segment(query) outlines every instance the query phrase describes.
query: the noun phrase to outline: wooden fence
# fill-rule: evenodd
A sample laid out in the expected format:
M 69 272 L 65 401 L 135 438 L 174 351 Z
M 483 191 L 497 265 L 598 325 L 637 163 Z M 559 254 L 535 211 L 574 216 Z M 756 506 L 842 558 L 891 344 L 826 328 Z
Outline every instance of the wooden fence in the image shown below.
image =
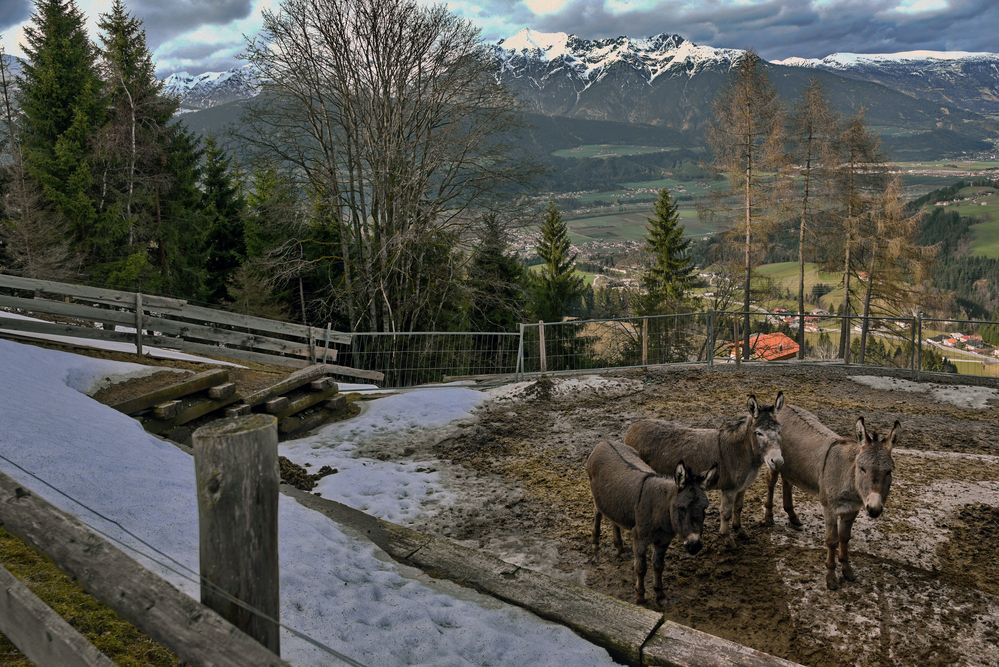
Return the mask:
M 179 350 L 190 353 L 258 363 L 303 367 L 315 362 L 336 360 L 335 344 L 350 345 L 352 335 L 321 328 L 251 316 L 196 305 L 180 299 L 0 274 L 0 335 L 26 335 L 61 336 L 128 344 L 140 355 L 145 346 Z M 38 319 L 13 318 L 4 309 L 26 315 L 38 315 Z

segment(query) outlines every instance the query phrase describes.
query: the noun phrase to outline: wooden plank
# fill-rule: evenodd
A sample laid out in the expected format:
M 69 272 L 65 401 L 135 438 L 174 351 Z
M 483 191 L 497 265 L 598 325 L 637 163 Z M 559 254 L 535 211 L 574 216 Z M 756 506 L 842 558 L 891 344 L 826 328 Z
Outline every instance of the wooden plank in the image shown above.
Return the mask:
M 114 667 L 114 663 L 4 568 L 0 567 L 0 634 L 5 636 L 33 663 L 39 665 L 58 665 L 62 667 Z
M 199 517 L 199 554 L 202 602 L 276 654 L 280 654 L 278 530 L 279 473 L 277 420 L 270 416 L 257 414 L 218 421 L 194 431 L 193 438 Z M 232 598 L 264 613 L 256 613 L 237 603 Z
M 720 638 L 671 621 L 665 621 L 643 647 L 642 654 L 642 664 L 652 666 L 685 667 L 728 667 L 735 665 L 742 667 L 793 667 L 798 664 L 762 652 L 743 645 Z
M 260 331 L 275 334 L 295 336 L 307 344 L 310 333 L 316 338 L 325 338 L 325 330 L 315 327 L 309 327 L 304 325 L 268 319 L 184 303 L 181 307 L 169 308 L 171 316 L 188 318 L 196 321 L 213 322 L 242 328 L 247 331 Z M 341 344 L 350 344 L 352 340 L 352 334 L 341 332 L 331 332 L 329 342 Z
M 118 403 L 110 407 L 126 414 L 134 414 L 150 408 L 160 403 L 192 394 L 228 381 L 229 377 L 228 371 L 224 369 L 214 369 L 190 376 L 179 382 Z
M 137 292 L 135 295 L 135 326 L 136 352 L 138 356 L 143 356 L 143 322 L 144 316 L 143 295 Z
M 0 306 L 20 309 L 28 312 L 55 315 L 104 323 L 121 324 L 130 326 L 134 324 L 135 318 L 134 313 L 110 308 L 100 308 L 71 302 L 55 301 L 42 298 L 22 298 L 0 294 Z
M 291 400 L 287 397 L 281 397 L 288 401 L 285 406 L 274 409 L 270 409 L 270 401 L 267 405 L 267 411 L 280 419 L 297 413 L 319 404 L 331 398 L 338 393 L 335 384 L 332 388 L 321 392 L 312 392 Z M 272 399 L 276 401 L 280 399 Z
M 343 395 L 338 395 L 324 403 L 324 407 L 328 410 L 332 411 L 336 414 L 338 414 L 346 408 L 348 404 L 347 397 Z
M 100 328 L 28 320 L 12 319 L 4 317 L 4 313 L 0 311 L 0 329 L 15 331 L 80 338 L 91 340 L 99 340 L 126 343 L 134 346 L 134 334 L 107 330 Z
M 384 373 L 377 371 L 373 371 L 353 368 L 332 364 L 317 364 L 325 369 L 326 373 L 332 375 L 338 375 L 357 378 L 367 379 L 378 382 L 384 381 Z
M 331 412 L 325 409 L 321 409 L 304 414 L 300 413 L 283 418 L 279 420 L 278 425 L 279 435 L 282 437 L 300 433 L 317 427 L 327 421 L 333 416 Z
M 157 404 L 154 408 L 154 413 L 157 419 L 166 420 L 171 420 L 175 418 L 178 412 L 181 402 L 180 400 L 172 400 Z
M 287 663 L 226 621 L 218 614 L 183 593 L 150 571 L 70 515 L 56 508 L 9 477 L 0 472 L 0 524 L 34 548 L 51 558 L 58 567 L 77 579 L 83 588 L 126 620 L 177 654 L 183 663 L 221 667 L 241 667 L 248 665 L 275 667 L 289 667 Z
M 45 280 L 32 279 L 4 274 L 0 274 L 0 287 L 14 289 L 69 296 L 75 298 L 88 299 L 109 304 L 116 304 L 128 307 L 130 310 L 134 307 L 135 293 Z M 144 302 L 147 307 L 158 307 L 179 309 L 185 305 L 186 301 L 179 299 L 150 295 L 144 295 Z
M 249 348 L 257 351 L 290 354 L 305 359 L 309 357 L 309 347 L 299 342 L 265 336 L 259 334 L 237 331 L 212 325 L 177 321 L 161 316 L 147 316 L 145 328 L 147 329 L 187 340 L 208 341 Z
M 334 379 L 326 377 L 310 382 L 309 386 L 312 391 L 325 391 L 332 387 L 337 387 Z
M 241 405 L 230 407 L 225 410 L 226 417 L 234 417 L 247 415 L 251 414 L 251 407 L 242 403 Z
M 289 406 L 290 400 L 285 396 L 279 396 L 269 400 L 264 403 L 264 410 L 271 414 L 275 414 L 284 410 Z
M 307 360 L 293 357 L 284 357 L 271 353 L 263 353 L 192 342 L 179 338 L 162 336 L 155 339 L 156 346 L 166 349 L 175 349 L 212 358 L 234 361 L 243 361 L 267 365 L 297 368 L 301 368 L 309 365 Z
M 208 393 L 209 398 L 216 400 L 229 398 L 235 395 L 236 391 L 236 385 L 232 382 L 228 382 L 223 384 L 217 385 L 209 388 Z
M 282 380 L 270 386 L 252 393 L 244 397 L 244 402 L 250 406 L 256 406 L 271 398 L 281 395 L 305 385 L 326 374 L 325 366 L 320 364 L 308 366 L 292 373 Z
M 153 418 L 143 420 L 143 425 L 146 430 L 154 434 L 163 435 L 167 434 L 173 427 L 185 424 L 222 409 L 238 401 L 238 397 L 233 396 L 226 398 L 214 400 L 200 397 L 191 397 L 182 401 L 176 415 L 167 421 Z

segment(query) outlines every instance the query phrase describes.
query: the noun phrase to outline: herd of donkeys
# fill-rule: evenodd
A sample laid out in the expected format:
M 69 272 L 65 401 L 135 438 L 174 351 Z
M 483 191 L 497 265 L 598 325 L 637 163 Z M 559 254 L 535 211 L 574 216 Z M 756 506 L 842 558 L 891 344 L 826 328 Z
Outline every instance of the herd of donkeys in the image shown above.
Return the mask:
M 721 491 L 720 532 L 729 543 L 742 534 L 741 517 L 745 493 L 765 464 L 770 472 L 764 524 L 773 526 L 773 495 L 778 478 L 782 478 L 783 504 L 792 528 L 802 527 L 792 505 L 792 486 L 817 496 L 823 506 L 826 530 L 827 566 L 826 585 L 832 591 L 839 587 L 836 566 L 837 555 L 845 581 L 855 580 L 848 549 L 853 522 L 862 508 L 872 519 L 881 515 L 891 486 L 893 463 L 891 454 L 901 425 L 897 420 L 886 436 L 868 429 L 862 416 L 857 420 L 855 437 L 842 437 L 821 423 L 815 415 L 799 407 L 785 404 L 782 391 L 771 406 L 760 405 L 754 395 L 748 398 L 747 414 L 716 429 L 698 429 L 667 421 L 643 420 L 630 425 L 622 443 L 600 442 L 585 461 L 595 508 L 593 528 L 594 562 L 599 558 L 601 517 L 612 521 L 615 547 L 623 554 L 622 529 L 630 529 L 633 549 L 637 603 L 644 604 L 648 546 L 653 545 L 654 589 L 658 603 L 664 601 L 663 571 L 666 548 L 676 536 L 691 555 L 702 549 L 701 535 L 708 503 L 706 491 L 714 489 Z

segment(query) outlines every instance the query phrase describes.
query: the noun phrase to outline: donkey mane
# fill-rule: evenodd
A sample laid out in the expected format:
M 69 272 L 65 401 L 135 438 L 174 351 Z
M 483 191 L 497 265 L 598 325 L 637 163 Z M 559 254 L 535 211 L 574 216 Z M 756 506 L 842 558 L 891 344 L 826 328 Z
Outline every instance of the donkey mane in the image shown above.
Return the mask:
M 786 404 L 783 409 L 791 411 L 800 419 L 806 423 L 817 432 L 827 436 L 835 438 L 838 440 L 849 440 L 851 439 L 840 435 L 821 422 L 815 414 L 798 406 L 794 405 Z

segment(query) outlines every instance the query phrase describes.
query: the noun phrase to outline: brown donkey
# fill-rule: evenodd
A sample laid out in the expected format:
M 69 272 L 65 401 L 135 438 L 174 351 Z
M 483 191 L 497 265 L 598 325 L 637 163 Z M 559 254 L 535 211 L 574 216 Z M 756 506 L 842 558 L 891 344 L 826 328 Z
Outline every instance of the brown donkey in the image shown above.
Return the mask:
M 708 503 L 704 488 L 717 476 L 717 467 L 712 467 L 704 476 L 698 475 L 681 462 L 675 467 L 672 476 L 659 475 L 645 464 L 634 451 L 622 445 L 601 442 L 597 444 L 587 459 L 586 466 L 595 507 L 593 528 L 594 562 L 599 558 L 601 516 L 606 516 L 614 525 L 614 541 L 619 553 L 624 552 L 620 529 L 630 529 L 633 547 L 636 600 L 638 604 L 645 604 L 645 577 L 647 570 L 647 551 L 650 544 L 654 545 L 654 588 L 657 602 L 664 600 L 663 575 L 665 552 L 675 536 L 681 536 L 687 551 L 692 554 L 699 552 L 702 545 L 700 536 Z
M 776 416 L 784 404 L 783 392 L 778 392 L 773 406 L 760 406 L 753 395 L 749 396 L 747 403 L 748 414 L 719 428 L 697 429 L 672 422 L 655 420 L 642 420 L 631 425 L 624 436 L 625 444 L 636 450 L 641 458 L 659 473 L 669 474 L 681 459 L 696 469 L 706 469 L 713 464 L 718 463 L 718 480 L 716 486 L 722 493 L 720 532 L 731 541 L 730 527 L 737 534 L 742 534 L 742 511 L 745 491 L 755 480 L 761 467 L 765 464 L 771 471 L 779 471 L 783 465 L 781 425 Z
M 901 425 L 897 420 L 886 437 L 867 429 L 863 416 L 856 421 L 856 439 L 841 437 L 821 423 L 815 415 L 799 407 L 786 405 L 780 414 L 784 464 L 779 474 L 783 481 L 783 506 L 793 527 L 800 529 L 800 523 L 794 511 L 792 500 L 792 486 L 798 487 L 819 498 L 823 506 L 826 527 L 827 569 L 826 583 L 829 590 L 835 590 L 840 586 L 835 572 L 837 549 L 845 581 L 854 581 L 856 577 L 850 564 L 848 547 L 854 521 L 861 508 L 873 519 L 881 515 L 890 490 L 893 467 L 892 453 Z M 765 523 L 773 526 L 773 495 L 779 473 L 774 472 L 770 474 L 766 508 Z

